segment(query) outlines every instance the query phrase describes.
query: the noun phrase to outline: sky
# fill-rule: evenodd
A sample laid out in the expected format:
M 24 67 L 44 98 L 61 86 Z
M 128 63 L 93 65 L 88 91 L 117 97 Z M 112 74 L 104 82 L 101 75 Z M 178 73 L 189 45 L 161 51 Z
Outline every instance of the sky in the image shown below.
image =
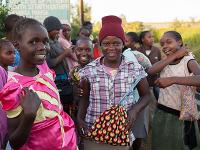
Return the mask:
M 191 19 L 189 18 L 195 18 L 196 20 L 200 20 L 200 0 L 85 0 L 83 1 L 92 7 L 92 22 L 99 21 L 100 21 L 103 16 L 110 15 L 114 15 L 119 16 L 123 14 L 126 18 L 128 22 L 134 21 L 151 22 L 166 22 L 173 21 L 176 17 L 180 20 L 184 20 L 186 21 Z M 73 4 L 78 2 L 78 0 L 70 0 Z

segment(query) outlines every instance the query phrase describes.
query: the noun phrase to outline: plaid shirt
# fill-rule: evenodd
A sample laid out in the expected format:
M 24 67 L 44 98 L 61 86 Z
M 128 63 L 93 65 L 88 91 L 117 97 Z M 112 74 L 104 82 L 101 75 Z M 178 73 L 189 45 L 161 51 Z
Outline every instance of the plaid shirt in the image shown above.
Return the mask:
M 90 128 L 95 121 L 103 112 L 111 107 L 111 106 L 119 104 L 120 101 L 125 94 L 130 91 L 131 84 L 135 81 L 138 76 L 143 77 L 147 76 L 144 70 L 140 64 L 126 59 L 123 57 L 117 73 L 115 77 L 114 78 L 109 75 L 104 69 L 104 68 L 100 63 L 101 57 L 92 62 L 80 70 L 80 74 L 88 79 L 90 83 L 90 89 L 89 104 L 86 115 L 85 120 Z M 134 102 L 133 99 L 134 99 L 134 95 L 129 95 L 125 108 L 130 109 Z

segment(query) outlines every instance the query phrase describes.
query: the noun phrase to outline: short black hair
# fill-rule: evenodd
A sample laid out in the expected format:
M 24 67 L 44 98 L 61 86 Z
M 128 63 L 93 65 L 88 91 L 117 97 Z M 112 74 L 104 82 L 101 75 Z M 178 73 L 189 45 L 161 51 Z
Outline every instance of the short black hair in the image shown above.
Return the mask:
M 128 32 L 126 35 L 130 37 L 132 40 L 133 41 L 136 43 L 140 42 L 139 41 L 139 38 L 136 32 Z
M 76 42 L 76 46 L 78 42 L 81 41 L 87 41 L 91 43 L 91 46 L 93 44 L 91 39 L 88 37 L 79 37 Z
M 142 39 L 144 38 L 146 34 L 150 32 L 149 30 L 147 31 L 142 31 L 139 36 L 139 42 L 142 46 L 143 42 Z
M 91 25 L 92 27 L 92 23 L 89 21 L 85 21 L 83 24 L 83 26 L 86 26 Z
M 181 34 L 176 31 L 172 30 L 170 31 L 168 31 L 163 34 L 171 34 L 176 41 L 182 40 L 182 38 Z
M 5 19 L 4 23 L 5 27 L 5 31 L 8 32 L 12 32 L 14 26 L 17 22 L 23 18 L 22 16 L 19 16 L 15 14 L 12 14 L 8 15 Z
M 8 45 L 11 44 L 12 44 L 12 42 L 6 39 L 0 39 L 0 52 L 2 49 L 3 48 Z
M 182 45 L 183 47 L 183 40 L 181 34 L 179 32 L 172 30 L 171 31 L 167 31 L 163 34 L 171 34 L 173 38 L 177 41 L 181 41 L 182 43 L 181 47 Z
M 79 32 L 77 34 L 78 37 L 79 35 L 82 30 L 86 30 L 90 32 L 90 30 L 86 27 L 82 26 L 79 30 Z
M 15 41 L 20 40 L 21 40 L 23 34 L 26 29 L 30 26 L 36 25 L 40 25 L 43 26 L 40 22 L 34 19 L 30 18 L 25 18 L 21 20 L 16 23 L 13 29 L 13 38 Z

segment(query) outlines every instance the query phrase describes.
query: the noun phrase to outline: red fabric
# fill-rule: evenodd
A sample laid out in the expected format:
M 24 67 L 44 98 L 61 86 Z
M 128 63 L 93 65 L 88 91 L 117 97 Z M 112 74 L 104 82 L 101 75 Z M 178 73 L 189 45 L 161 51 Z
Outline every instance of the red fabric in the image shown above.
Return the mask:
M 101 57 L 101 51 L 96 47 L 94 47 L 93 52 L 93 58 L 96 59 L 100 57 Z
M 115 16 L 106 16 L 102 18 L 102 27 L 99 34 L 99 38 L 100 44 L 104 38 L 108 36 L 115 36 L 119 38 L 125 43 L 125 38 L 124 31 L 121 25 L 122 24 L 122 20 L 119 17 Z

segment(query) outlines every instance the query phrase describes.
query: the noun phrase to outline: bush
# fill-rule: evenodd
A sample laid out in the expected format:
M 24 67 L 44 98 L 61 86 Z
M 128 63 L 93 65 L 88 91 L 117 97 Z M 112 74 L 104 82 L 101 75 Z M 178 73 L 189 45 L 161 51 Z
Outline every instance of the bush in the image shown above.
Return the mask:
M 4 23 L 5 19 L 8 14 L 9 10 L 6 6 L 0 6 L 0 38 L 3 38 L 5 35 L 5 30 Z

